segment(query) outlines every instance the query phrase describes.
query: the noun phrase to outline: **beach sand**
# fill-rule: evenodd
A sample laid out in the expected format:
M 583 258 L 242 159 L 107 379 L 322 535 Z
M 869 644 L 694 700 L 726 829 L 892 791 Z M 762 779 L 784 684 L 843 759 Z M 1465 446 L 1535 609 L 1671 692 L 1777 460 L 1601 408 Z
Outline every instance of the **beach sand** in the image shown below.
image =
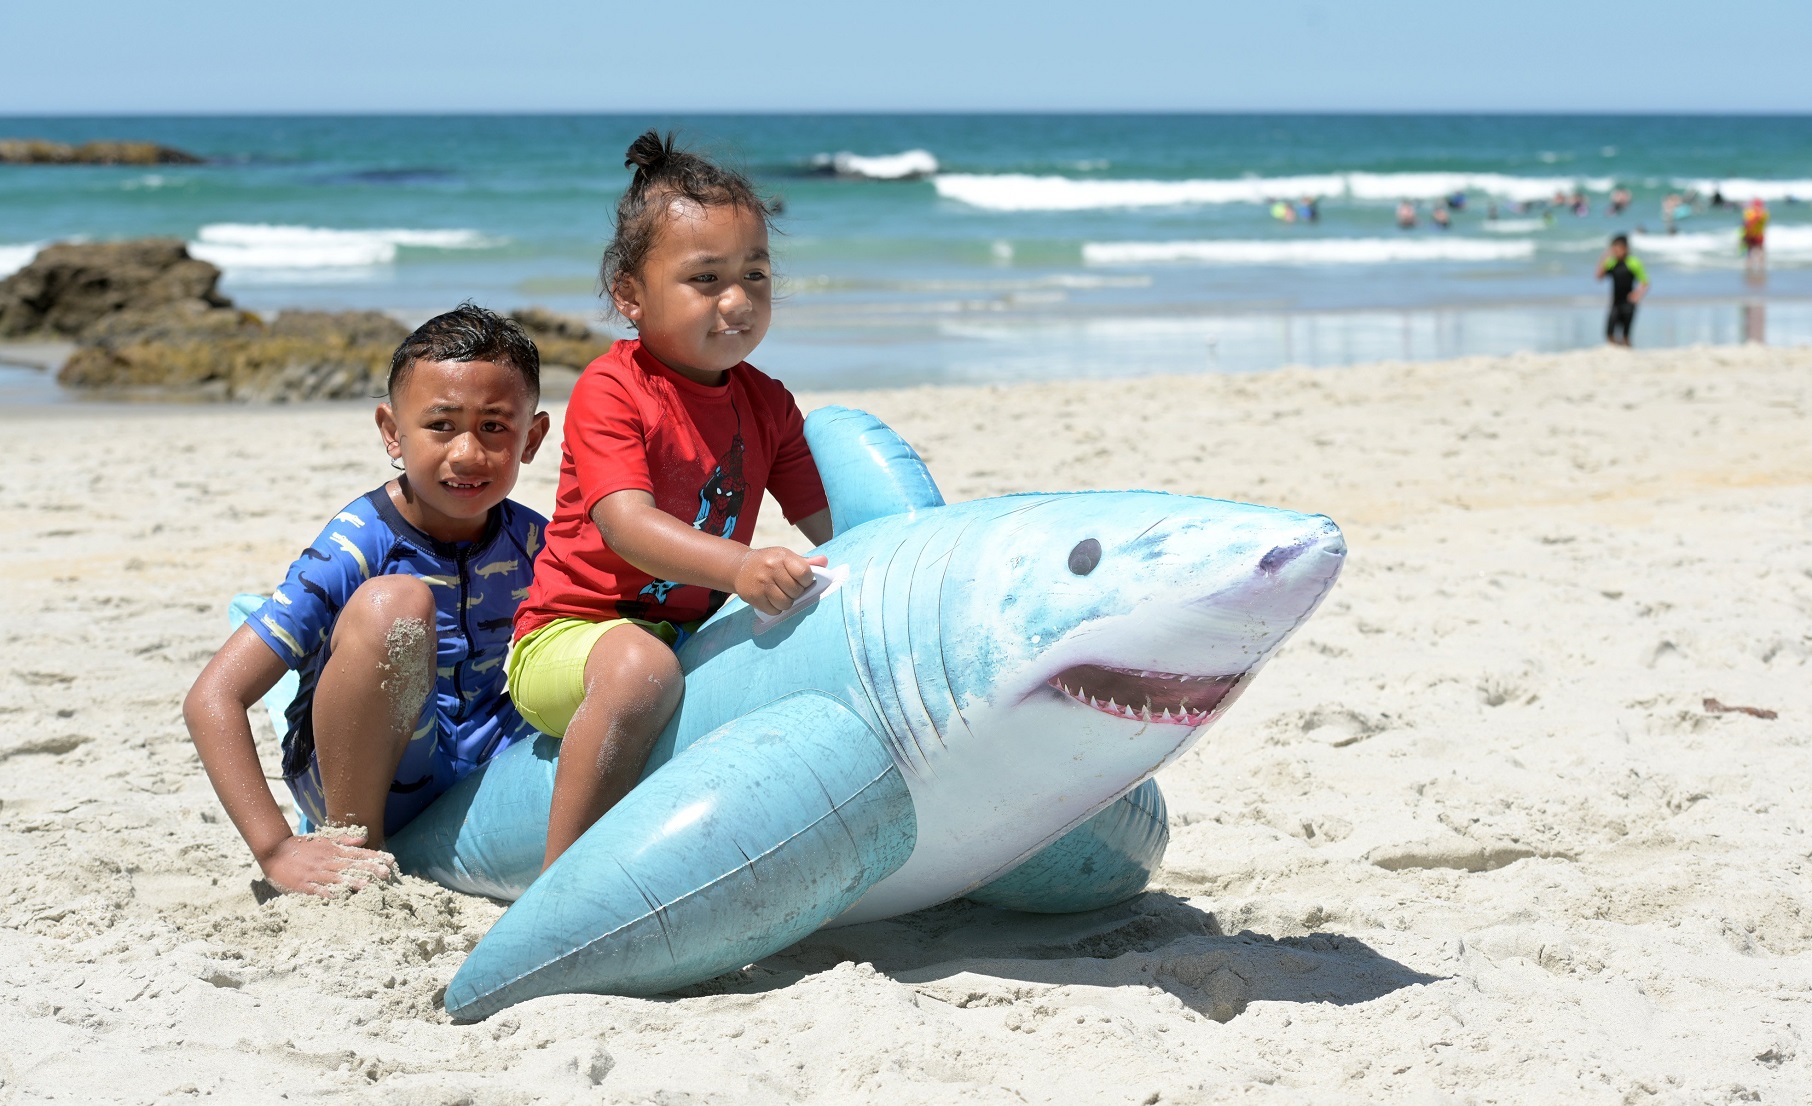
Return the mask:
M 1346 528 L 1352 556 L 1334 595 L 1225 719 L 1163 775 L 1174 837 L 1150 895 L 1096 915 L 1044 919 L 963 905 L 821 935 L 738 974 L 656 1001 L 574 995 L 526 1003 L 474 1026 L 449 1023 L 436 997 L 500 908 L 411 879 L 331 901 L 254 896 L 255 867 L 209 789 L 178 716 L 182 694 L 224 634 L 227 596 L 270 587 L 333 510 L 390 474 L 363 408 L 5 413 L 0 670 L 0 1102 L 335 1099 L 392 1103 L 495 1102 L 1791 1102 L 1812 1098 L 1812 750 L 1812 542 L 1812 352 L 1751 348 L 1581 353 L 1274 373 L 801 396 L 868 407 L 918 445 L 951 500 L 1030 489 L 1149 487 L 1327 512 Z M 545 453 L 516 495 L 547 511 L 558 464 Z M 1773 719 L 1717 710 L 1710 701 L 1778 711 Z M 770 507 L 765 538 L 787 540 Z

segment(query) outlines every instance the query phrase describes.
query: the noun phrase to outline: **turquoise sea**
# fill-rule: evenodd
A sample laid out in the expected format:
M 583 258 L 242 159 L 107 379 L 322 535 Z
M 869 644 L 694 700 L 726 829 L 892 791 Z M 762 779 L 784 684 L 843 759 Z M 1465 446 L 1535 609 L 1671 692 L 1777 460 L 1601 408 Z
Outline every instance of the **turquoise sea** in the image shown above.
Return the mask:
M 799 387 L 1202 371 L 1567 348 L 1599 342 L 1604 294 L 1592 266 L 1610 233 L 1631 232 L 1656 285 L 1636 324 L 1637 345 L 1812 340 L 1812 193 L 1812 117 L 1221 115 L 943 115 L 0 118 L 0 135 L 70 140 L 126 138 L 162 141 L 208 158 L 206 165 L 138 168 L 0 166 L 0 272 L 18 268 L 46 241 L 176 234 L 225 270 L 224 289 L 245 307 L 377 307 L 417 320 L 466 298 L 503 308 L 535 303 L 603 320 L 594 269 L 625 174 L 620 152 L 640 130 L 657 125 L 744 168 L 784 204 L 776 247 L 786 293 L 756 362 Z M 1746 279 L 1737 247 L 1737 209 L 1711 204 L 1718 193 L 1734 202 L 1760 195 L 1773 211 L 1766 280 Z M 1273 201 L 1317 199 L 1315 221 L 1277 219 Z M 1698 196 L 1668 234 L 1660 205 L 1670 192 Z M 1401 200 L 1418 205 L 1418 226 L 1400 231 L 1394 218 Z M 1446 231 L 1430 220 L 1436 204 L 1459 198 Z M 1626 211 L 1609 210 L 1617 188 L 1633 194 Z M 1551 203 L 1583 192 L 1584 212 Z

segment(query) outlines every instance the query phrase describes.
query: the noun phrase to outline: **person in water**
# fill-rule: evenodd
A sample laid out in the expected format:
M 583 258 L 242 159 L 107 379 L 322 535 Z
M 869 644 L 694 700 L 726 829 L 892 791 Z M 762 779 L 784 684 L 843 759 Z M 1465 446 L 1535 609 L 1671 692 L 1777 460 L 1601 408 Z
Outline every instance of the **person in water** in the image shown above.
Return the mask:
M 1744 213 L 1741 231 L 1741 240 L 1744 250 L 1746 268 L 1752 271 L 1758 271 L 1766 266 L 1765 243 L 1766 230 L 1769 219 L 1769 214 L 1763 199 L 1753 197 Z
M 614 308 L 638 333 L 586 367 L 568 407 L 555 512 L 526 598 L 515 618 L 515 640 L 507 666 L 511 699 L 536 728 L 562 739 L 543 864 L 552 862 L 637 783 L 653 742 L 679 705 L 683 678 L 674 650 L 687 634 L 734 594 L 765 614 L 783 611 L 813 583 L 812 566 L 827 563 L 782 547 L 750 548 L 758 510 L 768 490 L 811 543 L 820 545 L 832 536 L 826 496 L 803 433 L 803 417 L 788 390 L 744 361 L 768 331 L 773 300 L 768 210 L 746 179 L 649 132 L 634 140 L 625 157 L 635 176 L 618 204 L 614 237 L 604 253 L 600 278 Z
M 1606 340 L 1611 344 L 1629 347 L 1631 330 L 1637 306 L 1646 295 L 1650 286 L 1644 265 L 1629 252 L 1628 236 L 1618 234 L 1612 238 L 1608 249 L 1599 262 L 1597 278 L 1611 280 L 1612 297 L 1606 324 Z
M 505 694 L 502 668 L 518 598 L 529 582 L 545 519 L 506 498 L 549 430 L 548 416 L 539 412 L 539 357 L 535 345 L 514 322 L 467 303 L 422 325 L 396 349 L 376 421 L 384 447 L 400 475 L 342 508 L 291 566 L 282 584 L 228 639 L 197 678 L 184 703 L 184 719 L 212 785 L 270 883 L 284 891 L 330 895 L 342 884 L 358 885 L 395 874 L 383 843 L 451 785 L 518 740 L 534 735 Z M 329 833 L 297 836 L 267 786 L 246 714 L 288 669 L 300 674 L 300 689 L 288 708 L 281 771 L 301 813 Z

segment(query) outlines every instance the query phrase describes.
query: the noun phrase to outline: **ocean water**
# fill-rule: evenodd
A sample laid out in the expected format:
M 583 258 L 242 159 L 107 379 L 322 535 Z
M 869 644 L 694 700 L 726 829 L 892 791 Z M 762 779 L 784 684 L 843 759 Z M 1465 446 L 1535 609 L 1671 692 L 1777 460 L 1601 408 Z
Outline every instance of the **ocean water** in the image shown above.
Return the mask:
M 784 205 L 776 246 L 783 296 L 757 362 L 799 387 L 998 380 L 1174 371 L 1247 371 L 1275 366 L 1571 348 L 1599 342 L 1604 290 L 1591 275 L 1609 234 L 1628 231 L 1655 280 L 1635 330 L 1638 345 L 1754 340 L 1812 342 L 1812 205 L 1812 118 L 1204 115 L 945 115 L 0 119 L 0 136 L 154 139 L 207 157 L 207 165 L 158 167 L 0 167 L 0 272 L 12 271 L 48 240 L 174 234 L 225 271 L 224 290 L 248 308 L 375 307 L 417 320 L 467 298 L 502 308 L 535 303 L 604 321 L 594 273 L 616 198 L 628 180 L 620 152 L 641 129 L 657 125 L 743 168 Z M 1709 204 L 1712 193 L 1771 204 L 1770 267 L 1764 280 L 1745 275 L 1737 244 L 1738 210 Z M 1689 189 L 1701 199 L 1667 234 L 1660 201 Z M 1315 222 L 1279 220 L 1272 202 L 1317 198 Z M 1459 193 L 1451 230 L 1432 225 L 1432 206 Z M 1404 199 L 1419 205 L 1418 227 L 1398 230 L 1394 213 Z M 1634 194 L 1627 211 L 1609 211 L 1612 188 Z M 1583 191 L 1585 214 L 1548 201 Z

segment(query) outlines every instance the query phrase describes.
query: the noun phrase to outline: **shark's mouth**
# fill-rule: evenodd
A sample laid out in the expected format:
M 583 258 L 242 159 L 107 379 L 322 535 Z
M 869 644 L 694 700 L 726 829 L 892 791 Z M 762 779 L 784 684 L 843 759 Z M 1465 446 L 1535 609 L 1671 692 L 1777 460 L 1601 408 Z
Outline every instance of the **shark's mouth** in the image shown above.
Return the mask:
M 1195 676 L 1085 664 L 1068 668 L 1048 681 L 1049 685 L 1077 702 L 1103 712 L 1138 721 L 1198 727 L 1210 722 L 1242 691 L 1247 673 L 1218 676 Z

